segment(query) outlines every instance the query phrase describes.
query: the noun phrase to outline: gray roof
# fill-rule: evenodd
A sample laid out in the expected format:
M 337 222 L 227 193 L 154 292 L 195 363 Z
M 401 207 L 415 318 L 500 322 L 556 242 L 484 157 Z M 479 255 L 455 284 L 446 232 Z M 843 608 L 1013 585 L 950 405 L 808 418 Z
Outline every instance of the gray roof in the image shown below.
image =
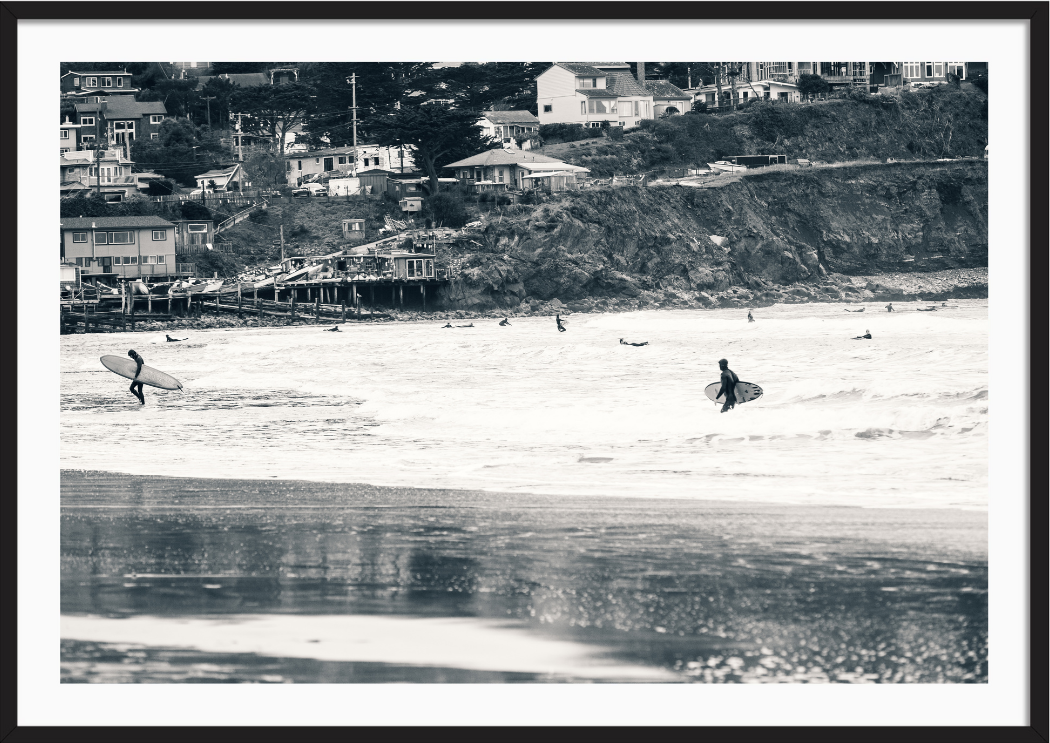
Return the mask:
M 588 98 L 617 98 L 617 93 L 609 89 L 591 88 L 586 89 L 577 89 L 576 92 Z
M 116 71 L 95 71 L 79 72 L 71 70 L 62 77 L 67 75 L 88 76 L 107 76 L 128 75 L 132 74 L 126 70 Z
M 576 75 L 597 76 L 601 77 L 606 75 L 606 73 L 589 64 L 581 63 L 560 62 L 554 64 Z
M 524 162 L 559 163 L 563 161 L 541 155 L 534 154 L 525 151 L 513 150 L 493 149 L 445 166 L 446 168 L 503 165 L 509 165 Z
M 135 100 L 133 96 L 113 96 L 108 98 L 105 104 L 104 113 L 107 119 L 127 119 L 140 118 L 145 115 L 155 114 L 166 115 L 167 113 L 164 103 L 160 101 L 140 102 Z
M 97 229 L 121 228 L 169 227 L 173 225 L 170 221 L 154 216 L 131 216 L 127 217 L 100 217 L 78 218 L 64 218 L 59 221 L 62 229 L 90 229 L 94 225 Z
M 650 92 L 640 85 L 630 73 L 626 72 L 611 72 L 607 74 L 607 78 L 606 89 L 613 91 L 616 95 L 631 96 L 649 96 Z
M 676 86 L 665 80 L 646 80 L 645 87 L 654 97 L 676 99 L 688 99 L 692 97 L 689 94 Z
M 482 116 L 493 124 L 512 124 L 516 123 L 539 124 L 539 119 L 529 111 L 515 110 L 507 111 L 488 111 L 482 112 Z

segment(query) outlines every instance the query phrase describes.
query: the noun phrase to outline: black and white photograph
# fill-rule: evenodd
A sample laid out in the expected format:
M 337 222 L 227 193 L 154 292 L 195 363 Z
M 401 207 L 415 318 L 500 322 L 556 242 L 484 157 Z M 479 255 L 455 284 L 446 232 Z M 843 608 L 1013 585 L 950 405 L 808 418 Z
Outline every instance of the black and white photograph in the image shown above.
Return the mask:
M 743 33 L 710 44 L 647 40 L 647 58 L 738 61 L 592 61 L 633 55 L 621 23 L 583 45 L 513 41 L 502 56 L 447 27 L 420 52 L 390 35 L 323 51 L 274 29 L 225 48 L 214 26 L 206 41 L 180 46 L 174 26 L 144 57 L 142 44 L 74 44 L 34 71 L 39 125 L 58 114 L 60 182 L 39 192 L 40 224 L 20 207 L 19 265 L 58 221 L 60 285 L 57 319 L 44 282 L 18 277 L 57 367 L 58 400 L 48 515 L 59 617 L 40 612 L 52 635 L 40 676 L 69 695 L 158 684 L 176 694 L 249 687 L 278 701 L 272 690 L 362 688 L 373 694 L 520 694 L 598 686 L 626 696 L 664 690 L 682 700 L 806 700 L 787 687 L 895 686 L 904 698 L 939 687 L 989 687 L 1003 630 L 990 606 L 990 512 L 1023 513 L 1027 486 L 993 454 L 993 439 L 1022 442 L 1025 386 L 989 382 L 997 340 L 1016 358 L 1025 335 L 1000 334 L 1010 279 L 988 268 L 1002 243 L 1027 262 L 1027 232 L 990 211 L 993 163 L 1021 158 L 1028 145 L 988 136 L 1010 75 L 990 47 L 868 39 L 850 46 L 796 32 L 765 45 Z M 880 711 L 868 708 L 855 721 L 879 725 Z

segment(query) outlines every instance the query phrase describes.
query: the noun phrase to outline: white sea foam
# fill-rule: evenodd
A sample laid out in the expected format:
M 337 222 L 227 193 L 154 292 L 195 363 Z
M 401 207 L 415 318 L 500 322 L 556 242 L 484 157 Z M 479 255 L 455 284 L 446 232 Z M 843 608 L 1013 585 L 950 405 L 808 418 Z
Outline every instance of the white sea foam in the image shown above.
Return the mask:
M 110 334 L 62 337 L 62 463 L 64 467 L 204 477 L 286 478 L 426 487 L 478 488 L 539 493 L 633 495 L 883 506 L 986 508 L 988 456 L 987 301 L 962 300 L 952 310 L 888 313 L 871 304 L 864 315 L 844 312 L 841 304 L 792 305 L 758 309 L 752 325 L 741 310 L 644 312 L 569 316 L 566 333 L 557 333 L 552 318 L 514 318 L 509 329 L 492 320 L 474 320 L 474 328 L 441 329 L 442 322 L 348 325 L 337 335 L 314 327 L 180 332 L 188 343 L 150 345 L 146 362 L 181 379 L 186 389 L 174 393 L 147 389 L 147 406 L 139 407 L 120 378 L 99 373 L 98 356 L 148 344 L 149 335 Z M 702 391 L 718 378 L 717 360 L 726 356 L 741 379 L 762 385 L 765 396 L 722 416 Z M 622 346 L 617 339 L 650 343 L 648 347 Z M 869 329 L 873 340 L 851 340 Z

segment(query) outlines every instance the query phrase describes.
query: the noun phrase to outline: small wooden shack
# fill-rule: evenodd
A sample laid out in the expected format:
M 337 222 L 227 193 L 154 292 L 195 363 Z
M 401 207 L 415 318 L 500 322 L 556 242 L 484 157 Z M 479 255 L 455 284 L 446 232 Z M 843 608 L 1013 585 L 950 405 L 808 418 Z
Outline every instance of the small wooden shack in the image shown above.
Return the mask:
M 360 184 L 362 195 L 374 197 L 378 197 L 387 191 L 387 181 L 390 176 L 394 175 L 393 172 L 380 169 L 372 169 L 357 173 L 357 178 Z
M 342 222 L 342 232 L 344 240 L 356 243 L 364 242 L 366 238 L 365 219 L 344 219 Z
M 422 280 L 434 278 L 434 261 L 435 255 L 431 253 L 418 253 L 402 251 L 378 252 L 376 256 L 379 261 L 384 272 L 389 271 L 393 278 L 408 280 Z
M 422 211 L 423 198 L 419 197 L 407 197 L 400 200 L 399 204 L 402 212 L 411 213 L 416 213 Z

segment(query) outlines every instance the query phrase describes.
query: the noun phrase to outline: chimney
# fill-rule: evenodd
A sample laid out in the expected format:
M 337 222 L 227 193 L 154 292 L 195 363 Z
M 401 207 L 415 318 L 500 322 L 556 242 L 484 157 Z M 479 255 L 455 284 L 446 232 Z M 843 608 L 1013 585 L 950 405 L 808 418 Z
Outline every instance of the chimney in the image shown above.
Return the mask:
M 644 86 L 646 75 L 646 70 L 644 62 L 636 62 L 637 68 L 636 75 L 638 83 Z

